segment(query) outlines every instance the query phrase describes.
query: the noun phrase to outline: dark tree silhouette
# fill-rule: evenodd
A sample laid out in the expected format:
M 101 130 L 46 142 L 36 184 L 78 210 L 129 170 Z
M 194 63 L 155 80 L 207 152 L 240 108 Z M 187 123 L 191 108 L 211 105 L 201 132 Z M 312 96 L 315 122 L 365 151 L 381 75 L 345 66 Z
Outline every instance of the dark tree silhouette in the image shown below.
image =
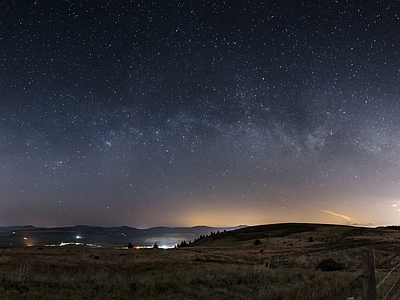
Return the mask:
M 182 241 L 178 246 L 179 247 L 186 247 L 187 245 L 186 241 Z

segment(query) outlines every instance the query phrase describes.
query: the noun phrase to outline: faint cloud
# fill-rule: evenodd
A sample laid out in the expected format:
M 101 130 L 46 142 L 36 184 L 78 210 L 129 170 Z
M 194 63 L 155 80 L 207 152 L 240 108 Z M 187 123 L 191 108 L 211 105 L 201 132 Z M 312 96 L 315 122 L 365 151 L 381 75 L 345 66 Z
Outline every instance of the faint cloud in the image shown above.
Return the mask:
M 345 215 L 340 214 L 327 210 L 323 210 L 321 209 L 320 211 L 324 212 L 331 215 L 342 218 L 348 221 L 352 220 L 351 219 L 351 218 Z

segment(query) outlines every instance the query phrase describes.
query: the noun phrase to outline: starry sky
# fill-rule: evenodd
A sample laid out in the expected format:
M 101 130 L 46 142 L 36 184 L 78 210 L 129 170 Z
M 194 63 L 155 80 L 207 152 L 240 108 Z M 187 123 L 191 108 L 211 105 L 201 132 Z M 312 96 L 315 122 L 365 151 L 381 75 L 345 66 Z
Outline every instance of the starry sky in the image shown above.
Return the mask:
M 250 225 L 283 222 L 312 222 L 371 225 L 400 224 L 400 6 L 397 1 L 325 0 L 303 1 L 259 1 L 43 0 L 4 0 L 0 5 L 0 225 L 60 226 L 82 224 L 105 226 L 125 225 L 134 227 L 211 225 L 216 226 Z

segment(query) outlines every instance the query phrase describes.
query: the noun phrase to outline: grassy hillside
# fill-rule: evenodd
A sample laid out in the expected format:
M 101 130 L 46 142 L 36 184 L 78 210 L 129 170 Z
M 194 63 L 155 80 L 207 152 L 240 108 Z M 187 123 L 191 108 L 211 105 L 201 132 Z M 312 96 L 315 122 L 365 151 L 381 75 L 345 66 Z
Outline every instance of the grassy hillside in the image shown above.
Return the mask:
M 364 249 L 371 248 L 376 249 L 377 277 L 378 283 L 387 275 L 391 268 L 400 262 L 400 231 L 380 228 L 365 228 L 345 226 L 310 224 L 276 224 L 250 227 L 211 235 L 183 248 L 166 250 L 156 249 L 139 249 L 120 250 L 109 248 L 90 248 L 79 246 L 55 247 L 33 247 L 0 249 L 0 299 L 204 299 L 308 299 L 346 299 L 351 296 L 359 300 L 362 293 L 362 254 Z M 335 262 L 342 269 L 334 272 L 324 272 L 317 268 L 325 259 Z M 395 276 L 391 276 L 378 290 L 379 296 L 384 297 L 400 273 L 394 272 Z M 388 299 L 400 291 L 400 287 L 398 283 L 386 298 Z M 260 240 L 260 244 L 255 246 L 255 240 Z

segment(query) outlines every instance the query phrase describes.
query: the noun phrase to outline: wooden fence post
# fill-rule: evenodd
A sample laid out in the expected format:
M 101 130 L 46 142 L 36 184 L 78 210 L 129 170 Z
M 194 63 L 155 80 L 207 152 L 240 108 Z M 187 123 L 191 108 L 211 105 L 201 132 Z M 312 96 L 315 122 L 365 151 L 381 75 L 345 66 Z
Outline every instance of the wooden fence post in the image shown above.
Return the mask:
M 364 291 L 362 300 L 377 300 L 376 278 L 375 275 L 375 253 L 373 249 L 369 249 L 364 251 L 363 266 L 363 273 L 362 277 L 363 281 L 363 287 Z

